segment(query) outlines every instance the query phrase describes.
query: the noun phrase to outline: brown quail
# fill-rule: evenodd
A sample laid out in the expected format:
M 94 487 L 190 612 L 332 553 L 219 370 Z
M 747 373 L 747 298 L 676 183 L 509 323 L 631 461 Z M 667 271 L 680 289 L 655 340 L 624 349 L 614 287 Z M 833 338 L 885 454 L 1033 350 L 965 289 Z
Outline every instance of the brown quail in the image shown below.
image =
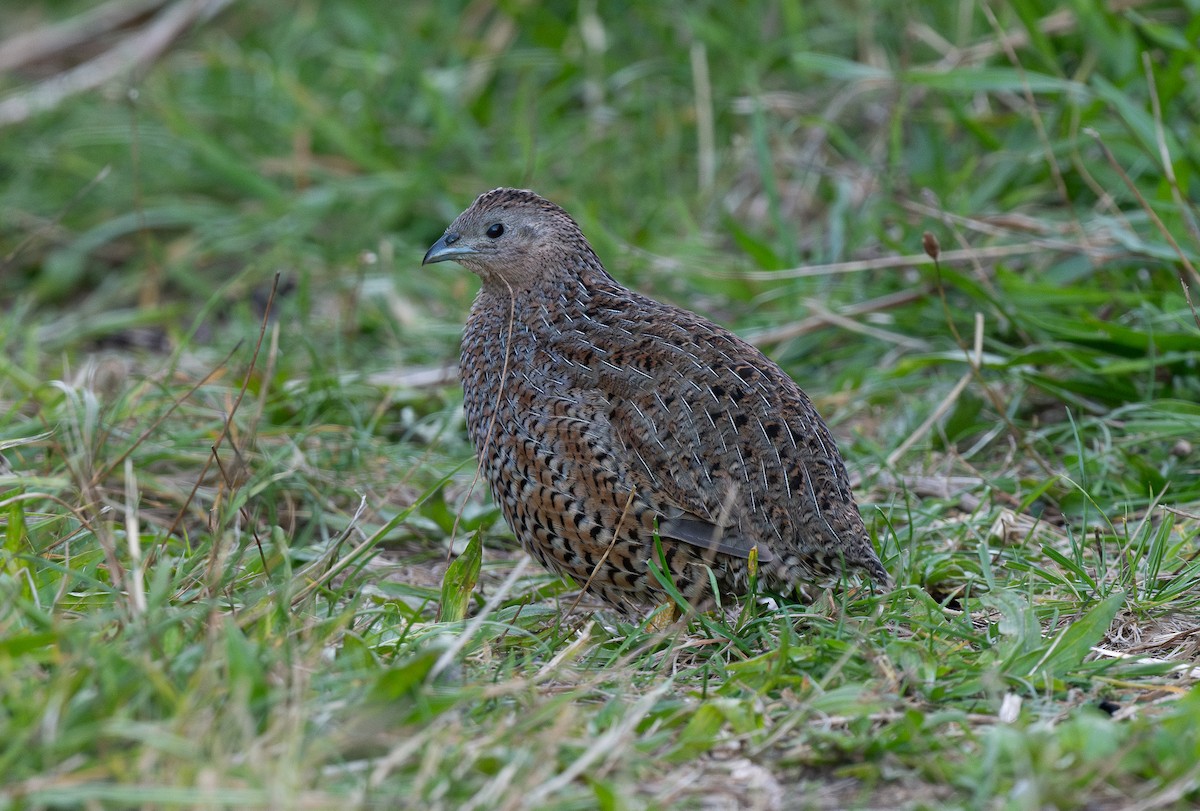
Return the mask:
M 630 612 L 670 599 L 647 566 L 655 557 L 655 533 L 660 537 L 665 567 L 682 593 L 696 606 L 711 603 L 713 582 L 724 597 L 746 592 L 750 553 L 756 546 L 761 579 L 772 590 L 832 581 L 843 571 L 858 569 L 882 585 L 889 579 L 870 543 L 835 442 L 807 396 L 775 363 L 733 333 L 688 311 L 650 299 L 620 285 L 606 271 L 576 223 L 564 210 L 530 191 L 502 188 L 481 195 L 425 254 L 423 264 L 454 260 L 482 279 L 463 337 L 461 361 L 467 428 L 496 501 L 523 547 L 547 568 L 566 575 L 621 610 Z

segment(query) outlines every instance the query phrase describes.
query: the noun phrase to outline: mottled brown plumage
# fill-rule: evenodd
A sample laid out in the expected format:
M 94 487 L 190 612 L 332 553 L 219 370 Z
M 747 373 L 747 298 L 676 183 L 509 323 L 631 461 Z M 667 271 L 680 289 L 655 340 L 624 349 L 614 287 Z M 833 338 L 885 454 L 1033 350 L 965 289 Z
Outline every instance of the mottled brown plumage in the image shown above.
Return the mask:
M 696 605 L 708 602 L 713 577 L 724 596 L 745 592 L 750 550 L 756 546 L 762 577 L 771 589 L 832 580 L 844 569 L 857 569 L 883 585 L 889 579 L 869 541 L 834 440 L 806 395 L 778 366 L 733 333 L 690 312 L 651 299 L 623 287 L 608 274 L 573 219 L 559 207 L 529 191 L 500 188 L 480 196 L 427 252 L 423 264 L 454 259 L 483 280 L 463 337 L 461 367 L 468 431 L 497 502 L 523 547 L 548 568 L 566 575 L 626 612 L 664 601 L 665 593 L 648 569 L 657 530 L 674 584 Z

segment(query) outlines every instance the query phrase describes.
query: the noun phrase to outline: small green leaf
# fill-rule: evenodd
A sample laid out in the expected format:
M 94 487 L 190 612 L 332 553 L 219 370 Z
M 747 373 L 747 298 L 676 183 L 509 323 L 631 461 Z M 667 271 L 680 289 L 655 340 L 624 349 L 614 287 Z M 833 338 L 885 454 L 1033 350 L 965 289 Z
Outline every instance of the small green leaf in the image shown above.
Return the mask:
M 612 782 L 590 779 L 589 781 L 597 802 L 597 808 L 601 811 L 619 811 L 623 806 Z
M 401 661 L 380 672 L 369 690 L 372 701 L 389 702 L 412 696 L 425 681 L 428 675 L 440 657 L 441 651 L 438 647 L 430 645 L 417 651 Z
M 458 622 L 466 617 L 468 605 L 480 571 L 482 552 L 481 534 L 477 532 L 471 538 L 462 554 L 449 565 L 443 580 L 439 620 L 443 622 Z
M 744 735 L 761 728 L 760 720 L 749 702 L 733 699 L 715 699 L 702 704 L 691 717 L 679 736 L 677 748 L 672 754 L 672 760 L 687 760 L 708 751 L 720 742 L 722 729 L 728 724 L 736 735 Z
M 349 669 L 357 669 L 366 670 L 378 667 L 378 663 L 371 649 L 357 634 L 348 633 L 343 637 L 341 648 L 337 655 L 338 661 Z
M 234 622 L 228 622 L 225 629 L 225 647 L 227 676 L 231 685 L 245 689 L 247 697 L 254 701 L 264 700 L 268 691 L 261 649 L 252 642 Z

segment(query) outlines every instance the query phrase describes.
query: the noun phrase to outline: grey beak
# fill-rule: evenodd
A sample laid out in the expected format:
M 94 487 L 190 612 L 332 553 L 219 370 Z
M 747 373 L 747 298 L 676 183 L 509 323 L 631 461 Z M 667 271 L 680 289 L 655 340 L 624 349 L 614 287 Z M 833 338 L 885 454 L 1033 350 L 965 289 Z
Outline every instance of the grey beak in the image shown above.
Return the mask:
M 474 249 L 466 245 L 457 244 L 461 238 L 460 234 L 452 231 L 448 231 L 429 248 L 422 261 L 422 265 L 426 265 L 444 261 L 452 260 L 477 253 Z

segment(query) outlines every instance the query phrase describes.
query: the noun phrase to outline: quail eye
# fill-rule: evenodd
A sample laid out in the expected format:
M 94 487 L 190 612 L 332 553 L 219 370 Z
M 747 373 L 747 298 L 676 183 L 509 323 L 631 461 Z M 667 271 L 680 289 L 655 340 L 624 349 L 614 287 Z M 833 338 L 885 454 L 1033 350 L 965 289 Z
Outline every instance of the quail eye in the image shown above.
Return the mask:
M 493 239 L 499 238 L 503 234 L 505 229 L 503 223 L 494 223 L 485 232 L 487 237 Z

